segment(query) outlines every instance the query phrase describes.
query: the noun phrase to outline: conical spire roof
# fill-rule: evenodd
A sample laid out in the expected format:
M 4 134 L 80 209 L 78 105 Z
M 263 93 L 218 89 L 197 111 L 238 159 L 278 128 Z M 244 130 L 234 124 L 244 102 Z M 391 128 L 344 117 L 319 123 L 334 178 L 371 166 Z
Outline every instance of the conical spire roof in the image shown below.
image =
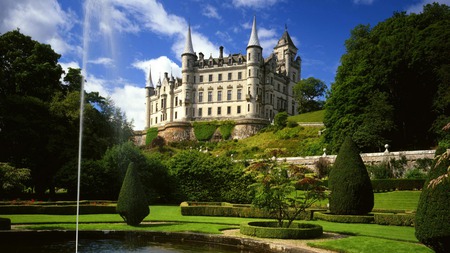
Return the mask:
M 195 56 L 195 53 L 193 49 L 191 34 L 191 32 L 190 23 L 188 27 L 188 32 L 186 37 L 185 48 L 183 52 L 183 54 L 194 54 Z
M 256 16 L 254 16 L 252 29 L 249 41 L 247 47 L 253 46 L 257 46 L 260 47 L 260 43 L 258 38 L 256 24 Z
M 154 88 L 154 86 L 152 81 L 151 70 L 151 66 L 150 68 L 148 78 L 146 86 L 148 88 Z

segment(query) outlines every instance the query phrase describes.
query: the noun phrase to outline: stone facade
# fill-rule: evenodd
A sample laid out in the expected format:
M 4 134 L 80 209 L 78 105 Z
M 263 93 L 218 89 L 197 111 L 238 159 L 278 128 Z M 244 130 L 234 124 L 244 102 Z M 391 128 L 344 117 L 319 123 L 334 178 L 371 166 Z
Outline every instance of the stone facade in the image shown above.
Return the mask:
M 219 47 L 219 57 L 215 59 L 211 56 L 206 59 L 203 53 L 195 53 L 192 43 L 190 26 L 187 32 L 186 44 L 182 56 L 182 78 L 176 78 L 166 72 L 162 80 L 158 80 L 156 87 L 152 84 L 151 70 L 146 87 L 146 128 L 157 127 L 162 130 L 171 129 L 170 131 L 188 138 L 193 138 L 185 131 L 179 130 L 171 124 L 176 123 L 182 124 L 194 121 L 231 120 L 252 124 L 256 122 L 254 126 L 243 126 L 237 122 L 234 137 L 241 138 L 261 127 L 261 122 L 270 123 L 278 112 L 285 111 L 291 116 L 297 114 L 297 108 L 293 95 L 293 86 L 301 79 L 301 59 L 297 54 L 297 50 L 287 30 L 282 35 L 270 56 L 266 58 L 262 56 L 263 49 L 260 45 L 257 32 L 256 19 L 254 19 L 251 33 L 245 55 L 235 54 L 223 55 L 223 47 Z M 162 137 L 171 135 L 160 132 Z

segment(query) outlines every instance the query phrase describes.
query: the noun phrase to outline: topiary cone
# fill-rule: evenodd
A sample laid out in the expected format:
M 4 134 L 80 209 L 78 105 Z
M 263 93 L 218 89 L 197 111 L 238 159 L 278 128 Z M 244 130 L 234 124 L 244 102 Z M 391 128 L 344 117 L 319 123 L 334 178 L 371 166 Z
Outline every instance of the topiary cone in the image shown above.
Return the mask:
M 329 188 L 331 192 L 330 194 L 329 207 L 331 213 L 345 215 L 361 215 L 369 213 L 372 209 L 374 205 L 374 197 L 371 182 L 367 170 L 359 153 L 359 149 L 351 137 L 347 137 L 341 146 L 338 154 L 329 175 Z
M 135 168 L 134 163 L 131 162 L 128 167 L 119 195 L 116 210 L 128 225 L 135 226 L 139 225 L 145 217 L 149 215 L 150 211 L 145 194 L 144 188 L 139 178 L 139 174 Z

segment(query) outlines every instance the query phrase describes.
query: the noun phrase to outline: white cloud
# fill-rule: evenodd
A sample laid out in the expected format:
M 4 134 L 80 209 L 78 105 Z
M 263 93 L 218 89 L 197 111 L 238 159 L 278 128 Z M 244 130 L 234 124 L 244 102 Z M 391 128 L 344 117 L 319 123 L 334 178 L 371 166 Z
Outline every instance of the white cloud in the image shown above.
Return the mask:
M 50 44 L 55 51 L 60 54 L 63 54 L 71 50 L 71 47 L 67 41 L 67 38 L 63 38 L 62 34 L 68 33 L 73 26 L 76 19 L 72 13 L 63 11 L 56 0 L 39 1 L 31 0 L 4 0 L 0 2 L 0 33 L 2 33 L 19 28 L 21 32 L 42 43 Z
M 126 84 L 122 87 L 118 87 L 114 89 L 110 97 L 111 97 L 117 107 L 121 108 L 126 115 L 128 121 L 133 121 L 134 129 L 137 130 L 143 130 L 145 127 L 145 89 L 135 86 L 131 84 Z
M 445 4 L 450 6 L 450 0 L 421 0 L 420 2 L 409 6 L 406 8 L 407 13 L 421 13 L 423 10 L 423 6 L 427 4 L 430 4 L 434 2 L 442 4 Z
M 107 66 L 114 66 L 114 62 L 112 58 L 103 57 L 99 57 L 101 58 L 98 58 L 94 60 L 89 60 L 88 62 L 92 64 L 102 65 Z
M 152 81 L 155 86 L 160 77 L 163 78 L 165 72 L 170 72 L 171 70 L 174 77 L 181 77 L 181 67 L 171 60 L 166 56 L 161 56 L 158 58 L 141 61 L 137 61 L 132 64 L 135 68 L 142 70 L 145 75 L 145 79 L 147 82 L 149 71 L 151 66 Z
M 265 8 L 270 7 L 278 3 L 284 1 L 282 0 L 233 0 L 232 2 L 235 7 L 246 7 L 250 8 L 261 9 Z
M 210 18 L 220 19 L 221 17 L 218 13 L 216 8 L 211 5 L 207 4 L 204 8 L 202 14 L 203 15 Z
M 370 5 L 376 0 L 353 0 L 353 3 L 356 4 L 361 4 Z

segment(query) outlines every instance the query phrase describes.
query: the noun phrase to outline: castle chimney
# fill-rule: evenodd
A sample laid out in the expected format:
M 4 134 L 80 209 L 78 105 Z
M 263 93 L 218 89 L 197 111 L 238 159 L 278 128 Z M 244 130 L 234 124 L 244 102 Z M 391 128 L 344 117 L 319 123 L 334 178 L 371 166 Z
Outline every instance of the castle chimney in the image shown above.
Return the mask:
M 225 47 L 221 46 L 220 45 L 219 50 L 220 50 L 219 59 L 223 59 L 223 48 Z

